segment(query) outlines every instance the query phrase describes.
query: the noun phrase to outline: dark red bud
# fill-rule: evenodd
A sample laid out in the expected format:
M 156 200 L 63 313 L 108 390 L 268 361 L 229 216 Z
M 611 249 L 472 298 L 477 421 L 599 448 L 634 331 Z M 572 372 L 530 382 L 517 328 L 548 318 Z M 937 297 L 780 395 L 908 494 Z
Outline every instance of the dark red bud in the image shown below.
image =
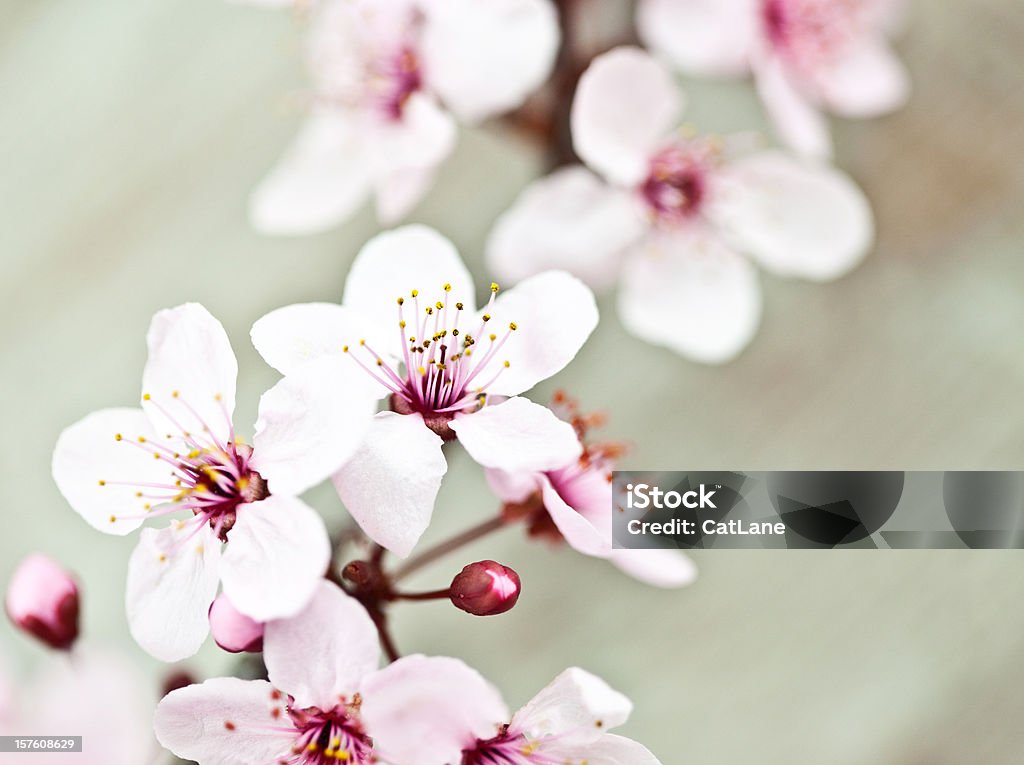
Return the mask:
M 57 649 L 67 650 L 72 646 L 78 635 L 79 605 L 79 591 L 74 578 L 57 564 L 45 556 L 34 554 L 24 560 L 15 571 L 6 593 L 6 610 L 13 623 L 24 631 L 50 646 Z
M 481 616 L 495 615 L 509 611 L 517 602 L 521 589 L 521 582 L 519 576 L 513 569 L 491 560 L 485 560 L 467 565 L 453 580 L 450 589 L 450 599 L 456 607 L 470 614 Z

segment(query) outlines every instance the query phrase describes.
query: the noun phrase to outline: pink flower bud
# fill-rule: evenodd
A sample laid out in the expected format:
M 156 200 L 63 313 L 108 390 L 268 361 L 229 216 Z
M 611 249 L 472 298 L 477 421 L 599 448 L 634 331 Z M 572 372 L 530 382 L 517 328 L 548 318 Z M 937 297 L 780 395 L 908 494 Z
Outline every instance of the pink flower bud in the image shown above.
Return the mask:
M 450 589 L 450 599 L 456 607 L 471 614 L 485 616 L 503 613 L 511 609 L 517 602 L 521 589 L 521 582 L 519 576 L 513 569 L 491 560 L 485 560 L 467 565 L 453 580 Z
M 263 643 L 264 625 L 239 612 L 222 593 L 211 605 L 208 614 L 211 632 L 214 640 L 223 650 L 233 653 L 246 652 L 257 652 L 262 650 Z
M 49 558 L 39 554 L 33 554 L 24 560 L 16 570 L 7 589 L 6 600 L 6 610 L 12 622 L 20 628 L 53 648 L 65 650 L 70 648 L 78 636 L 79 596 L 77 584 L 70 574 Z

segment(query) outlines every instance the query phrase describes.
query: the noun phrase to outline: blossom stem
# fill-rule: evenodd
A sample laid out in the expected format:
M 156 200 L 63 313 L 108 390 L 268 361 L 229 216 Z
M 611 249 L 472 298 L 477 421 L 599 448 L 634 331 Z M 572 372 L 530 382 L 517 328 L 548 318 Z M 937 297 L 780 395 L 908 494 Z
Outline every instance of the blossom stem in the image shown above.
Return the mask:
M 377 629 L 381 645 L 390 663 L 396 661 L 402 657 L 398 651 L 388 625 L 386 614 L 380 610 L 376 608 L 370 610 L 370 615 Z
M 443 589 L 425 592 L 412 593 L 394 592 L 391 597 L 396 600 L 419 601 L 424 601 L 440 599 L 448 599 L 452 593 L 449 587 Z
M 408 576 L 433 562 L 458 549 L 506 526 L 508 522 L 504 516 L 500 514 L 436 545 L 411 558 L 396 570 L 390 577 L 391 581 L 396 582 Z

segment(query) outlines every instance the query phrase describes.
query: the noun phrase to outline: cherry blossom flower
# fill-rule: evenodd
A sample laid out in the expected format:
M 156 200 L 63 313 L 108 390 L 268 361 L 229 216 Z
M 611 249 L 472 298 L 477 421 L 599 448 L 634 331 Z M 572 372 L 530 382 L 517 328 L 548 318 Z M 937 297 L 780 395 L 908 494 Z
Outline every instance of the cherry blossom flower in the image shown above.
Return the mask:
M 563 540 L 580 553 L 609 560 L 621 570 L 648 584 L 663 587 L 678 587 L 692 583 L 698 574 L 694 562 L 680 551 L 667 549 L 634 550 L 612 549 L 612 517 L 613 499 L 612 470 L 624 447 L 614 443 L 594 443 L 588 438 L 590 429 L 601 424 L 603 417 L 580 414 L 577 403 L 559 392 L 555 398 L 555 407 L 573 426 L 580 440 L 582 454 L 576 459 L 552 470 L 512 472 L 488 468 L 486 475 L 488 482 L 497 495 L 506 503 L 505 513 L 514 519 L 525 518 L 531 536 L 552 538 L 559 542 Z
M 701 362 L 720 363 L 734 358 L 750 341 L 760 321 L 761 297 L 756 269 L 742 253 L 776 274 L 816 280 L 834 279 L 850 270 L 865 256 L 873 241 L 873 217 L 864 195 L 848 177 L 830 166 L 769 150 L 731 157 L 722 141 L 675 132 L 683 103 L 668 71 L 641 49 L 622 47 L 596 58 L 581 78 L 570 117 L 575 150 L 587 165 L 564 168 L 530 185 L 495 225 L 488 243 L 488 261 L 497 274 L 515 281 L 545 268 L 566 268 L 599 289 L 620 281 L 618 308 L 622 322 L 632 334 Z
M 394 692 L 395 701 L 383 714 L 367 709 L 386 761 L 405 765 L 581 765 L 659 765 L 659 760 L 645 747 L 635 741 L 607 732 L 625 722 L 632 710 L 632 702 L 594 675 L 575 667 L 564 671 L 513 716 L 497 708 L 500 701 L 480 678 L 451 687 L 435 683 L 431 694 L 400 696 L 397 688 Z M 443 698 L 462 697 L 458 707 L 463 735 L 452 735 L 447 729 L 445 740 L 436 740 L 430 734 L 418 739 L 409 736 L 404 721 L 408 719 L 423 719 L 430 713 L 429 706 L 438 695 Z
M 727 76 L 753 71 L 760 96 L 783 141 L 793 149 L 812 156 L 827 157 L 833 152 L 829 130 L 823 111 L 850 118 L 870 118 L 894 111 L 906 102 L 910 87 L 906 70 L 887 43 L 904 3 L 900 0 L 640 0 L 637 19 L 638 31 L 644 43 L 684 72 L 700 75 Z
M 156 700 L 147 690 L 148 684 L 137 669 L 118 655 L 101 652 L 88 646 L 76 647 L 72 654 L 55 654 L 23 685 L 11 685 L 6 709 L 0 703 L 0 735 L 53 737 L 57 734 L 82 736 L 82 753 L 52 752 L 4 753 L 4 765 L 124 765 L 137 765 L 153 762 L 158 748 L 152 734 L 151 719 Z
M 5 601 L 5 607 L 11 621 L 28 634 L 56 649 L 69 650 L 79 634 L 79 591 L 74 577 L 49 558 L 40 554 L 33 554 L 26 558 L 15 571 L 8 586 Z
M 261 397 L 253 445 L 242 443 L 233 426 L 237 364 L 223 326 L 200 305 L 188 304 L 156 313 L 148 333 L 149 358 L 144 371 L 141 409 L 100 409 L 63 431 L 53 455 L 53 477 L 67 501 L 91 526 L 106 533 L 124 535 L 140 527 L 145 520 L 182 512 L 190 514 L 163 529 L 145 528 L 129 563 L 126 603 L 132 635 L 150 654 L 169 662 L 194 654 L 208 633 L 207 613 L 220 581 L 235 607 L 257 621 L 293 614 L 304 606 L 328 565 L 330 551 L 326 529 L 318 514 L 296 496 L 327 477 L 353 453 L 370 422 L 374 401 L 353 371 L 328 358 L 275 385 Z M 351 391 L 345 399 L 323 395 L 331 385 Z
M 289 765 L 362 765 L 387 759 L 388 754 L 416 746 L 428 750 L 455 751 L 477 736 L 489 735 L 493 728 L 490 719 L 501 719 L 505 712 L 500 696 L 473 670 L 455 658 L 407 656 L 379 670 L 380 651 L 376 629 L 364 608 L 335 585 L 323 580 L 306 609 L 291 619 L 267 623 L 264 656 L 270 681 L 218 678 L 172 692 L 158 704 L 154 728 L 159 742 L 180 757 L 206 765 L 282 763 Z
M 390 407 L 377 415 L 359 451 L 334 475 L 334 485 L 349 511 L 372 539 L 400 556 L 407 557 L 428 524 L 446 465 L 442 443 L 457 439 L 479 465 L 513 471 L 550 469 L 578 458 L 581 449 L 572 428 L 546 408 L 518 395 L 567 366 L 597 324 L 598 312 L 590 289 L 565 272 L 542 272 L 501 295 L 492 283 L 486 307 L 477 311 L 472 280 L 452 244 L 428 227 L 408 226 L 376 236 L 359 252 L 348 275 L 342 304 L 299 304 L 278 309 L 258 320 L 251 331 L 254 345 L 269 364 L 288 377 L 302 372 L 310 362 L 326 358 L 364 368 Z M 333 385 L 322 394 L 344 398 L 350 395 L 344 386 Z
M 309 115 L 293 145 L 251 197 L 250 216 L 255 228 L 270 234 L 306 234 L 324 230 L 346 220 L 372 193 L 381 222 L 392 222 L 404 216 L 430 187 L 437 169 L 456 144 L 456 120 L 469 125 L 518 106 L 550 74 L 559 40 L 556 16 L 551 0 L 324 0 L 315 5 L 306 53 L 315 91 Z

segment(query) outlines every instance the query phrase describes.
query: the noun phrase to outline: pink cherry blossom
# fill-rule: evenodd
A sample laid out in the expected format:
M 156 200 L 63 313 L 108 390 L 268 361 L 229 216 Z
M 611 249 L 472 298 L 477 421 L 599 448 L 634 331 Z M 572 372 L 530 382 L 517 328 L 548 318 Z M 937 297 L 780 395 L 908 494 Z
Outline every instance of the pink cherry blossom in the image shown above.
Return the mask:
M 262 650 L 264 630 L 264 625 L 254 620 L 237 610 L 225 595 L 221 594 L 211 604 L 208 615 L 211 635 L 219 647 L 231 653 L 248 652 L 258 652 Z
M 307 608 L 291 619 L 269 622 L 266 627 L 264 657 L 270 682 L 219 678 L 171 692 L 159 704 L 154 722 L 157 739 L 177 756 L 206 765 L 233 765 L 237 763 L 302 765 L 363 764 L 382 761 L 391 752 L 401 752 L 410 747 L 454 752 L 477 736 L 488 735 L 493 728 L 489 721 L 507 713 L 499 695 L 474 671 L 455 658 L 407 656 L 379 670 L 380 651 L 376 629 L 363 607 L 334 584 L 322 581 Z
M 367 708 L 367 717 L 372 722 L 387 761 L 402 765 L 556 765 L 586 763 L 597 765 L 659 765 L 659 760 L 640 743 L 608 732 L 626 721 L 632 709 L 631 702 L 596 676 L 576 667 L 564 671 L 514 715 L 495 715 L 497 703 L 484 704 L 479 701 L 497 693 L 493 689 L 489 695 L 478 683 L 463 682 L 459 687 L 446 687 L 441 683 L 435 684 L 431 695 L 398 697 L 384 715 Z M 436 741 L 428 735 L 417 741 L 405 735 L 403 720 L 423 718 L 430 710 L 425 708 L 436 697 L 462 697 L 455 707 L 459 712 L 463 735 L 448 735 L 444 741 Z
M 588 437 L 590 428 L 599 422 L 595 417 L 580 415 L 577 403 L 567 399 L 563 394 L 556 394 L 556 403 L 564 417 L 571 422 L 580 440 L 582 453 L 580 457 L 552 470 L 512 472 L 495 469 L 486 470 L 487 480 L 495 492 L 507 505 L 505 511 L 513 517 L 524 516 L 531 535 L 562 538 L 574 549 L 583 554 L 609 560 L 621 570 L 648 584 L 663 587 L 678 587 L 692 583 L 698 574 L 691 559 L 678 550 L 629 550 L 612 548 L 612 522 L 613 494 L 611 478 L 616 460 L 623 448 L 615 443 L 593 443 Z
M 754 262 L 777 274 L 816 280 L 834 279 L 856 266 L 872 245 L 874 228 L 870 207 L 855 183 L 833 167 L 773 150 L 734 156 L 723 141 L 676 132 L 684 101 L 667 70 L 642 50 L 624 46 L 596 58 L 580 80 L 571 113 L 574 148 L 586 165 L 563 168 L 529 186 L 495 225 L 488 243 L 488 261 L 497 274 L 511 280 L 522 279 L 545 268 L 565 268 L 598 288 L 619 283 L 618 312 L 625 327 L 635 335 L 707 364 L 733 359 L 754 336 L 761 316 L 761 294 Z
M 78 635 L 79 605 L 79 591 L 75 579 L 55 562 L 40 554 L 33 554 L 26 558 L 16 569 L 7 588 L 5 603 L 6 611 L 12 622 L 27 633 L 54 648 L 67 650 L 72 646 Z
M 121 656 L 99 652 L 88 646 L 76 646 L 74 653 L 54 655 L 22 685 L 11 684 L 6 707 L 0 697 L 0 736 L 44 736 L 69 735 L 82 736 L 82 753 L 54 752 L 6 753 L 1 758 L 6 765 L 137 765 L 153 762 L 159 748 L 153 738 L 151 722 L 156 696 L 148 691 L 149 685 L 139 671 Z M 6 678 L 0 677 L 0 692 Z
M 293 614 L 304 606 L 328 565 L 330 550 L 324 522 L 297 495 L 329 476 L 354 452 L 371 420 L 374 400 L 349 368 L 326 359 L 279 383 L 262 396 L 252 446 L 241 442 L 233 426 L 237 364 L 224 328 L 201 305 L 188 304 L 156 313 L 148 334 L 149 357 L 144 371 L 141 409 L 103 409 L 64 430 L 56 446 L 52 464 L 55 481 L 72 508 L 97 530 L 124 536 L 150 519 L 187 512 L 163 529 L 145 528 L 129 563 L 126 603 L 132 635 L 151 654 L 168 662 L 194 654 L 208 633 L 207 613 L 221 583 L 236 608 L 257 621 Z M 350 389 L 347 398 L 324 397 L 322 385 Z
M 357 255 L 346 282 L 342 305 L 302 304 L 280 308 L 255 322 L 251 339 L 265 360 L 288 378 L 316 360 L 341 360 L 364 370 L 390 408 L 378 414 L 357 453 L 334 475 L 334 485 L 349 511 L 372 539 L 400 556 L 407 557 L 428 524 L 446 466 L 442 443 L 456 439 L 480 465 L 513 471 L 550 469 L 578 458 L 581 449 L 572 428 L 546 408 L 518 395 L 561 370 L 571 361 L 597 324 L 598 314 L 591 290 L 566 272 L 544 272 L 499 295 L 498 285 L 491 285 L 487 306 L 477 311 L 472 280 L 453 245 L 437 233 L 422 226 L 408 226 L 374 237 Z M 343 398 L 349 394 L 344 386 L 330 386 L 329 393 Z
M 760 96 L 782 139 L 793 149 L 815 157 L 830 157 L 832 149 L 828 126 L 822 111 L 853 118 L 868 118 L 891 112 L 905 103 L 910 89 L 908 74 L 887 43 L 903 5 L 903 0 L 640 0 L 637 19 L 638 29 L 644 43 L 687 74 L 730 76 L 753 70 Z
M 550 73 L 560 37 L 551 0 L 324 0 L 314 5 L 306 53 L 315 91 L 311 111 L 294 144 L 253 194 L 249 211 L 254 225 L 267 234 L 305 234 L 323 230 L 346 220 L 372 193 L 380 220 L 390 223 L 404 216 L 430 187 L 436 170 L 456 145 L 457 121 L 471 124 L 518 106 Z

